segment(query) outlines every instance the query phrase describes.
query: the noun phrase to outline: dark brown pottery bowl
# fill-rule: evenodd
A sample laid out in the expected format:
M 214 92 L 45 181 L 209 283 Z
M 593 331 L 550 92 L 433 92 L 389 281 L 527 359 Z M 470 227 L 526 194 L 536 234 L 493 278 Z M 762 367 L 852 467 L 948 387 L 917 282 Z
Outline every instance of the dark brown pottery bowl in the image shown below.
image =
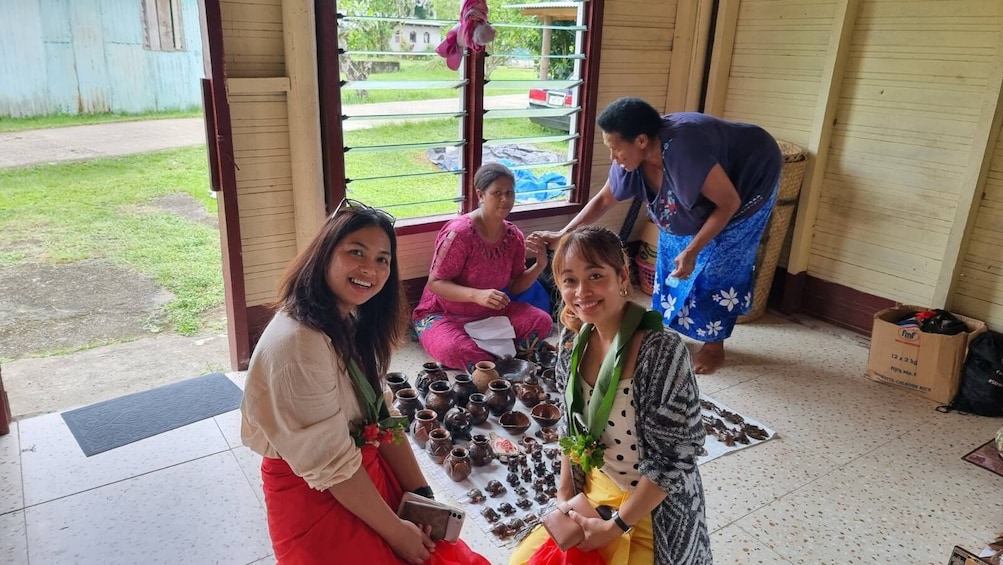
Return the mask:
M 505 357 L 495 361 L 495 369 L 501 378 L 505 379 L 511 382 L 523 382 L 528 378 L 535 375 L 536 371 L 536 367 L 534 363 L 525 360 L 512 357 Z
M 507 433 L 513 436 L 517 436 L 522 434 L 527 431 L 531 424 L 529 417 L 524 413 L 520 411 L 509 411 L 502 414 L 499 418 L 500 423 Z
M 539 424 L 541 428 L 547 428 L 552 427 L 561 419 L 561 410 L 555 405 L 547 403 L 542 403 L 533 407 L 531 413 L 532 418 Z
M 541 369 L 552 369 L 556 366 L 557 353 L 548 349 L 540 349 L 532 353 L 530 360 L 539 365 Z

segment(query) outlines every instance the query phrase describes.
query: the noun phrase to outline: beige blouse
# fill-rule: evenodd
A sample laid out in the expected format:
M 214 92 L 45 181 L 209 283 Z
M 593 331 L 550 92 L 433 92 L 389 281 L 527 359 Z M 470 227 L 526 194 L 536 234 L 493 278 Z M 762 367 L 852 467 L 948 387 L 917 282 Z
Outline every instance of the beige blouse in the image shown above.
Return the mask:
M 356 397 L 350 377 L 326 335 L 295 320 L 283 312 L 279 312 L 267 326 L 257 345 L 250 361 L 242 404 L 241 439 L 253 451 L 265 457 L 282 459 L 314 489 L 325 490 L 350 478 L 361 466 L 361 452 L 349 435 L 349 421 L 363 422 L 363 413 Z

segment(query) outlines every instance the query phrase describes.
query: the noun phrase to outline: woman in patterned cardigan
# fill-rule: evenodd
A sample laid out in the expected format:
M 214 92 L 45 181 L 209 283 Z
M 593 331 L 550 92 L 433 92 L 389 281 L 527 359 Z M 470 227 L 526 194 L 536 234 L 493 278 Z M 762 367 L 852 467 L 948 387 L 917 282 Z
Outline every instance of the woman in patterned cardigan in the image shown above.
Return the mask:
M 554 276 L 565 303 L 566 314 L 561 319 L 582 321 L 573 346 L 559 355 L 558 380 L 569 408 L 565 422 L 571 439 L 565 441 L 557 501 L 568 501 L 580 487 L 594 506 L 607 506 L 616 511 L 608 521 L 569 513 L 586 531 L 586 538 L 576 549 L 586 552 L 596 550 L 607 565 L 706 565 L 712 563 L 705 513 L 705 500 L 696 458 L 705 436 L 701 418 L 698 389 L 688 352 L 677 333 L 664 329 L 659 315 L 628 301 L 629 269 L 621 243 L 614 233 L 602 227 L 589 226 L 575 230 L 563 237 L 553 257 Z M 510 559 L 510 565 L 527 564 L 536 552 L 555 552 L 544 529 L 538 528 L 523 542 Z M 574 563 L 572 554 L 563 557 Z

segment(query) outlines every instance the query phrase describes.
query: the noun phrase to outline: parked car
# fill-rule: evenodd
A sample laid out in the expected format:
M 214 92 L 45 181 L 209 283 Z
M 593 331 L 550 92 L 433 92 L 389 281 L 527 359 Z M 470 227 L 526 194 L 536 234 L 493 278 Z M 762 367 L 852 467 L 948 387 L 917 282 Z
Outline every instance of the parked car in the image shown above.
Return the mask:
M 574 107 L 572 89 L 550 89 L 534 88 L 529 91 L 529 108 L 565 108 Z M 529 118 L 532 122 L 542 126 L 563 131 L 570 131 L 570 115 L 564 116 L 536 116 Z

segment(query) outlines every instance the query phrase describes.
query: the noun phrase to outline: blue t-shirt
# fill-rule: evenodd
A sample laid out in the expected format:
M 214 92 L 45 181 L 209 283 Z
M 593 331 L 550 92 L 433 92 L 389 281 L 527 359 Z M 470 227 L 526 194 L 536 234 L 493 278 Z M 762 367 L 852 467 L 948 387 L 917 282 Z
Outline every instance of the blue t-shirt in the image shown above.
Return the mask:
M 781 152 L 774 138 L 757 125 L 723 120 L 705 113 L 672 113 L 663 117 L 663 126 L 660 132 L 663 163 L 662 185 L 656 190 L 648 185 L 640 168 L 629 172 L 613 162 L 608 179 L 612 194 L 618 201 L 638 197 L 645 198 L 652 221 L 672 234 L 689 235 L 697 233 L 716 206 L 702 194 L 702 187 L 711 169 L 718 163 L 735 186 L 741 199 L 741 205 L 730 222 L 735 223 L 752 215 L 764 205 L 779 181 L 782 163 Z

